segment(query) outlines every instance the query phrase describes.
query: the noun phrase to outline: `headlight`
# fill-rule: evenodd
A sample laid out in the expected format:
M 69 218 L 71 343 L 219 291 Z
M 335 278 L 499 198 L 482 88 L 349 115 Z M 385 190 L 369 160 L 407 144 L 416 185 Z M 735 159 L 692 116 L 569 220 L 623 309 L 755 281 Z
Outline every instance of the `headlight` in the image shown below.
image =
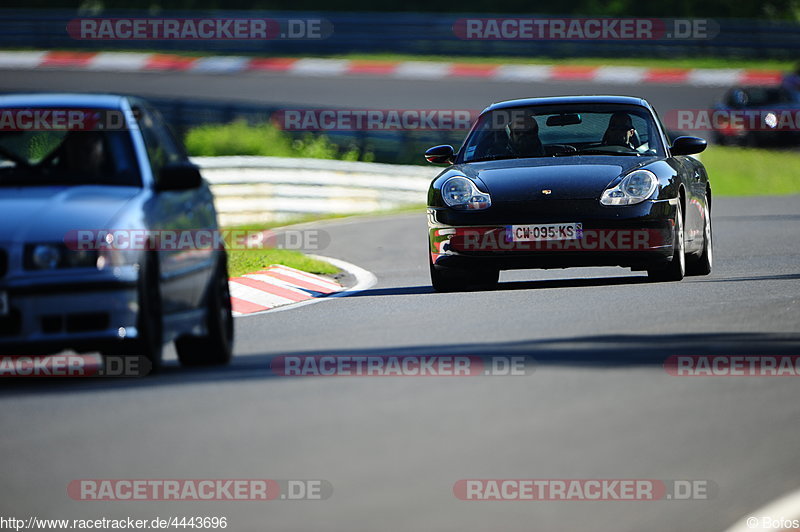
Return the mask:
M 75 268 L 96 267 L 98 255 L 96 251 L 88 250 L 73 250 L 60 243 L 42 243 L 40 244 L 33 244 L 26 246 L 25 263 L 26 269 L 39 270 L 49 270 L 59 268 Z
M 40 244 L 33 247 L 30 253 L 30 262 L 34 269 L 53 269 L 57 267 L 61 261 L 61 250 L 57 245 L 47 244 Z
M 462 210 L 482 210 L 491 207 L 491 199 L 489 194 L 480 191 L 473 182 L 465 177 L 456 176 L 448 179 L 443 185 L 441 191 L 442 197 L 446 205 L 452 208 Z
M 617 185 L 604 191 L 600 200 L 601 204 L 606 205 L 630 205 L 640 203 L 650 197 L 655 191 L 658 185 L 658 179 L 653 173 L 647 170 L 635 170 L 622 179 L 622 181 Z

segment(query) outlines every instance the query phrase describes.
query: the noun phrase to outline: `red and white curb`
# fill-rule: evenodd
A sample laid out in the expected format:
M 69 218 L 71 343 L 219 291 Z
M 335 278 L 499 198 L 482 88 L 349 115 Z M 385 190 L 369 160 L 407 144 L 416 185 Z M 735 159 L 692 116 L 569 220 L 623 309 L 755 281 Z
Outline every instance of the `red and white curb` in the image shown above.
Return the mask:
M 347 295 L 367 289 L 375 284 L 376 278 L 372 273 L 349 263 L 335 259 L 313 256 L 316 258 L 326 261 L 351 274 L 357 281 L 353 287 L 345 288 L 335 280 L 281 265 L 274 265 L 264 270 L 229 279 L 233 316 L 242 316 L 287 309 L 319 301 L 319 298 Z
M 698 86 L 763 85 L 780 84 L 783 72 L 772 70 L 726 69 L 687 69 L 604 66 L 540 65 L 506 64 L 496 65 L 444 62 L 355 60 L 314 58 L 257 58 L 234 56 L 189 57 L 171 54 L 113 52 L 15 51 L 0 52 L 0 69 L 74 69 L 96 71 L 136 72 L 141 71 L 177 71 L 228 74 L 244 72 L 280 72 L 298 76 L 327 77 L 361 75 L 390 77 L 398 79 L 431 80 L 450 78 L 474 78 L 509 82 L 573 81 L 622 84 L 665 84 Z

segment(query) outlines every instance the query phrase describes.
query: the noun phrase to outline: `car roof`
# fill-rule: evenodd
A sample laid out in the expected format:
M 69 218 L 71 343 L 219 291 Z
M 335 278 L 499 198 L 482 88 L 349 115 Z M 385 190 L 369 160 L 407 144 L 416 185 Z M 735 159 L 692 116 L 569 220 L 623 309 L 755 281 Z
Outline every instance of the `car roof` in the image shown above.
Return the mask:
M 125 96 L 108 94 L 50 93 L 18 93 L 0 95 L 0 107 L 80 107 L 92 109 L 106 109 L 121 110 L 124 106 Z
M 509 100 L 495 103 L 486 108 L 482 114 L 493 110 L 522 107 L 545 105 L 574 104 L 613 104 L 634 105 L 642 107 L 651 108 L 648 102 L 642 98 L 626 96 L 593 95 L 591 96 L 568 96 L 546 97 L 528 98 Z

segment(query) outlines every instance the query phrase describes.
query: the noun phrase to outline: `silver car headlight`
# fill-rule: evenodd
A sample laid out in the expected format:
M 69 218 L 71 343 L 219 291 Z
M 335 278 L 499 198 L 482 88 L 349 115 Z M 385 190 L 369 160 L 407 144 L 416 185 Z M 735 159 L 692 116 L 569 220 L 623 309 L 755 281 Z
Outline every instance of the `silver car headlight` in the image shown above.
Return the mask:
M 620 183 L 613 187 L 606 189 L 601 196 L 600 201 L 602 205 L 631 205 L 639 203 L 649 198 L 656 190 L 658 186 L 658 180 L 654 173 L 650 171 L 640 169 L 632 172 L 623 178 Z
M 452 208 L 460 210 L 482 210 L 491 207 L 491 200 L 490 195 L 479 190 L 473 182 L 465 177 L 455 176 L 445 181 L 441 189 L 442 198 L 446 205 Z
M 70 249 L 62 243 L 40 243 L 38 244 L 31 244 L 26 246 L 24 262 L 26 269 L 35 270 L 48 270 L 66 268 L 78 268 L 95 267 L 97 262 L 98 255 L 96 251 L 86 250 L 76 250 Z

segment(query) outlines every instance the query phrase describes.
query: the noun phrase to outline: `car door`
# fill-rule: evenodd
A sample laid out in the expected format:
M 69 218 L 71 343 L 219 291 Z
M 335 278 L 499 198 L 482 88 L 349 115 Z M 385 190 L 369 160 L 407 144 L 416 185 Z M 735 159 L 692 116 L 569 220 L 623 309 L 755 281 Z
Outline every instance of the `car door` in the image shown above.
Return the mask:
M 198 246 L 206 242 L 198 238 L 201 230 L 215 229 L 213 205 L 210 192 L 205 184 L 196 188 L 181 190 L 158 190 L 159 173 L 165 165 L 186 162 L 187 157 L 181 145 L 174 137 L 158 112 L 146 105 L 141 104 L 134 108 L 144 140 L 156 186 L 152 199 L 145 208 L 148 227 L 159 235 L 158 253 L 163 305 L 165 313 L 174 313 L 195 308 L 199 305 L 207 282 L 211 274 L 213 250 Z

